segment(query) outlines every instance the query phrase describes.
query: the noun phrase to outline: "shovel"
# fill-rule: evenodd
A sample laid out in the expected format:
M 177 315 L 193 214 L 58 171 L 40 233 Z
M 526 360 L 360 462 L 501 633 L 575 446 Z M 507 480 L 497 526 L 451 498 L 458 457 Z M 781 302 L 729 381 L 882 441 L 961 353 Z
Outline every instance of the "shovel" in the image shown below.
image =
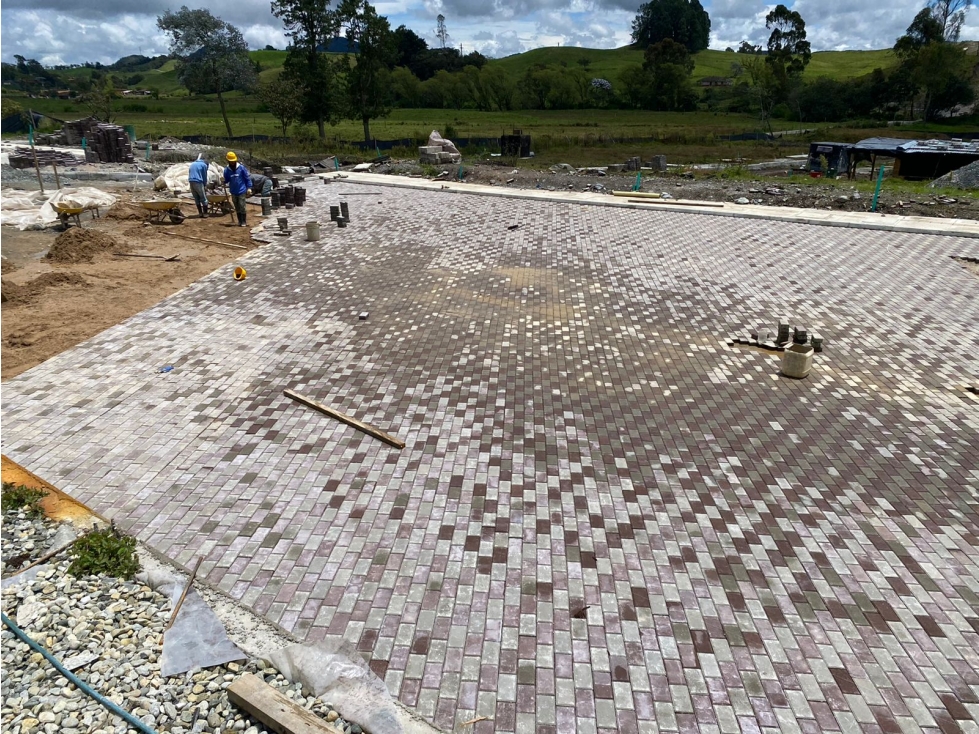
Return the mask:
M 158 255 L 146 254 L 124 253 L 115 253 L 114 251 L 113 256 L 132 257 L 136 257 L 160 259 L 166 262 L 172 262 L 179 261 L 179 254 L 168 257 Z

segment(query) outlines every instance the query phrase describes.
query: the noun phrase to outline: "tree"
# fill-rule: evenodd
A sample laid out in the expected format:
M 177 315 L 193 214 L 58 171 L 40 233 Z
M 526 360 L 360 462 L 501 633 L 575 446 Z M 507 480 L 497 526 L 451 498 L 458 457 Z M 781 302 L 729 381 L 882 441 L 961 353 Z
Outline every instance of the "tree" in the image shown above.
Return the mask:
M 798 12 L 789 10 L 785 5 L 779 4 L 766 16 L 766 29 L 772 30 L 768 42 L 768 53 L 766 60 L 781 81 L 789 77 L 800 77 L 811 58 L 811 45 L 806 39 L 805 22 Z
M 933 0 L 930 5 L 930 10 L 932 15 L 941 28 L 942 37 L 949 42 L 958 42 L 966 13 L 972 7 L 972 0 Z
M 289 126 L 301 116 L 302 110 L 302 87 L 287 75 L 281 74 L 278 79 L 261 85 L 259 89 L 259 97 L 271 113 L 281 124 L 283 137 L 287 136 Z
M 393 33 L 393 40 L 396 51 L 393 65 L 405 67 L 421 79 L 420 72 L 421 61 L 429 49 L 426 41 L 404 25 L 400 25 Z
M 709 41 L 710 19 L 699 0 L 650 0 L 639 7 L 638 13 L 632 24 L 632 40 L 639 47 L 644 48 L 668 38 L 682 44 L 692 53 L 706 49 Z
M 365 142 L 370 143 L 370 120 L 390 114 L 390 75 L 388 69 L 394 58 L 396 51 L 393 38 L 387 18 L 378 15 L 374 7 L 366 0 L 345 0 L 339 9 L 340 18 L 347 27 L 346 36 L 349 46 L 358 48 L 354 65 L 346 74 L 348 104 L 351 115 L 362 120 Z
M 943 41 L 944 37 L 940 21 L 933 14 L 931 8 L 926 7 L 917 14 L 907 29 L 905 35 L 897 39 L 894 49 L 898 56 L 905 60 L 914 59 L 924 46 L 933 43 L 939 43 Z
M 619 75 L 619 86 L 621 97 L 628 106 L 634 108 L 644 108 L 648 107 L 650 80 L 649 73 L 640 65 L 631 65 L 624 68 Z
M 763 48 L 759 45 L 754 45 L 746 40 L 742 40 L 736 52 L 742 54 L 758 55 L 763 53 Z
M 923 112 L 926 120 L 933 120 L 939 117 L 941 113 L 960 105 L 968 104 L 974 100 L 974 94 L 970 83 L 972 68 L 972 63 L 964 50 L 951 43 L 933 43 L 922 48 L 915 61 L 912 76 L 915 86 L 924 93 Z
M 411 108 L 419 106 L 421 97 L 420 80 L 407 67 L 399 66 L 390 73 L 390 83 L 393 100 L 396 105 L 403 108 Z
M 693 109 L 696 97 L 689 82 L 694 66 L 694 62 L 685 46 L 670 39 L 665 39 L 659 43 L 649 46 L 646 51 L 643 69 L 650 74 L 650 101 L 653 109 L 672 111 Z
M 758 58 L 746 59 L 744 66 L 751 81 L 751 90 L 760 111 L 761 124 L 772 132 L 770 121 L 774 107 L 782 99 L 783 91 L 781 82 L 772 66 L 767 63 L 767 59 Z
M 96 82 L 93 78 L 92 90 L 82 97 L 82 102 L 88 109 L 90 115 L 96 119 L 105 122 L 111 122 L 115 117 L 112 110 L 112 102 L 116 97 L 116 91 L 111 79 L 103 77 Z
M 325 140 L 325 123 L 335 124 L 339 119 L 341 107 L 336 91 L 336 67 L 320 52 L 336 35 L 340 26 L 337 15 L 329 9 L 330 0 L 272 0 L 271 6 L 272 14 L 283 22 L 288 37 L 292 39 L 285 64 L 286 74 L 303 87 L 303 109 L 301 120 L 308 122 L 316 122 L 320 138 Z
M 449 35 L 446 27 L 444 15 L 440 14 L 437 17 L 437 25 L 435 33 L 440 43 L 440 47 L 444 50 L 446 48 Z
M 512 110 L 516 93 L 516 85 L 511 76 L 498 66 L 485 66 L 480 71 L 481 77 L 484 88 L 498 111 L 502 112 Z
M 157 26 L 170 36 L 170 52 L 179 58 L 178 77 L 183 85 L 194 94 L 216 94 L 229 138 L 233 135 L 223 94 L 234 90 L 250 91 L 258 81 L 248 55 L 248 47 L 240 31 L 232 25 L 214 16 L 206 9 L 189 9 L 184 5 L 176 14 L 168 10 L 157 19 Z

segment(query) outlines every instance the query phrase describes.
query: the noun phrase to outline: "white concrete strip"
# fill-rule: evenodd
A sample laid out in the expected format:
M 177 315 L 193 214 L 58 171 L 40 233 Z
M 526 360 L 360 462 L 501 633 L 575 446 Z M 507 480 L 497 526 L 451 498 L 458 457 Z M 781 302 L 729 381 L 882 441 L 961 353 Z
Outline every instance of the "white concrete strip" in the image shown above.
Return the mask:
M 708 215 L 760 219 L 847 228 L 979 238 L 979 221 L 954 218 L 938 218 L 863 212 L 835 211 L 725 203 L 723 208 L 712 206 L 698 206 L 696 201 L 678 200 L 686 203 L 630 203 L 625 197 L 613 197 L 604 193 L 505 188 L 454 181 L 418 179 L 389 175 L 341 172 L 317 175 L 321 179 L 352 184 L 367 184 L 506 197 L 655 210 L 661 210 Z

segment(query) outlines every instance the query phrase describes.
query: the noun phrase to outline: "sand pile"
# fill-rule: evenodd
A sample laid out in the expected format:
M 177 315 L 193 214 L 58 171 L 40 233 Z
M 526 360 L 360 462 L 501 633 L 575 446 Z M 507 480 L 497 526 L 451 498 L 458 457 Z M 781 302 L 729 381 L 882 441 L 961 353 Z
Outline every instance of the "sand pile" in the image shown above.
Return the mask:
M 69 286 L 84 287 L 91 286 L 83 277 L 75 273 L 52 272 L 45 273 L 22 285 L 18 285 L 4 280 L 0 281 L 0 300 L 5 303 L 20 304 L 32 301 L 44 293 L 48 288 Z
M 139 220 L 143 221 L 153 214 L 151 211 L 140 206 L 120 201 L 110 207 L 104 216 L 109 219 L 118 220 Z
M 59 235 L 44 258 L 54 262 L 67 263 L 92 262 L 95 256 L 106 252 L 117 251 L 124 251 L 129 248 L 122 245 L 112 236 L 97 230 L 72 227 Z

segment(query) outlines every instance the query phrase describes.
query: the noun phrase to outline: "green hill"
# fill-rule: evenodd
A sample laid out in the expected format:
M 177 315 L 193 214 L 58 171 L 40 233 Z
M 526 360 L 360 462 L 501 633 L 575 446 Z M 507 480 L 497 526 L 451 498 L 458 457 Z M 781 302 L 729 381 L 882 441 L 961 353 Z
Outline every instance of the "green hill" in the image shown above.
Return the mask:
M 536 49 L 488 62 L 503 68 L 510 74 L 522 75 L 527 69 L 536 64 L 577 66 L 580 62 L 587 60 L 588 73 L 614 82 L 625 67 L 641 64 L 643 60 L 643 52 L 631 45 L 616 49 L 588 49 L 572 47 L 549 47 Z M 895 60 L 893 52 L 888 49 L 869 51 L 824 51 L 814 53 L 805 74 L 807 78 L 829 77 L 835 79 L 844 79 L 862 76 L 879 67 L 884 68 L 893 64 Z M 709 76 L 732 76 L 731 65 L 735 62 L 743 63 L 747 57 L 741 54 L 712 50 L 706 50 L 694 55 L 695 65 L 693 76 L 694 80 Z

